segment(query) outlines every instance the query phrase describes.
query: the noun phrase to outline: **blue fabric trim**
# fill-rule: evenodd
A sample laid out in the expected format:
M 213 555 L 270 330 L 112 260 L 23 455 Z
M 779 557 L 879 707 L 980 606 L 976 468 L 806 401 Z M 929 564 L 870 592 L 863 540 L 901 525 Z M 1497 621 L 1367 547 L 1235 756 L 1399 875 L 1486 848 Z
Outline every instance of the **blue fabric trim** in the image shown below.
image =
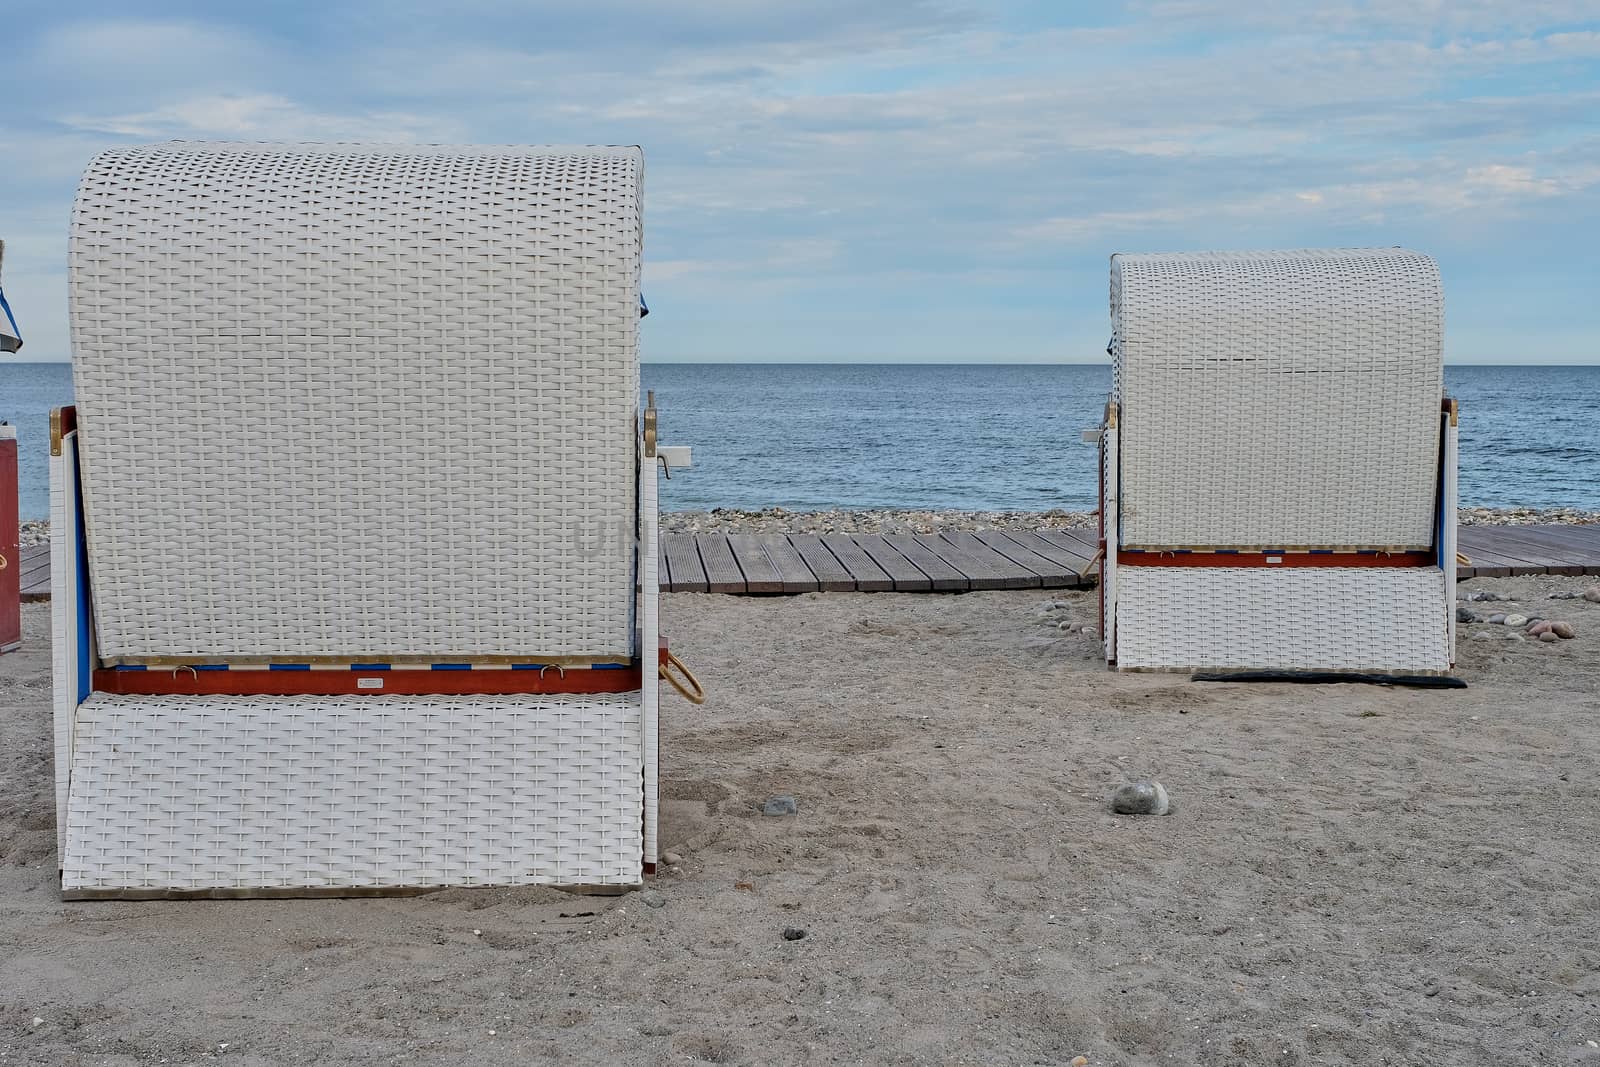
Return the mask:
M 79 456 L 75 442 L 72 451 L 72 473 L 76 503 L 77 528 L 74 532 L 76 552 L 77 583 L 76 624 L 78 647 L 78 703 L 86 701 L 92 692 L 92 665 L 90 653 L 91 631 L 91 602 L 89 568 L 84 528 L 82 483 Z
M 388 671 L 392 669 L 390 664 L 386 663 L 353 663 L 348 666 L 351 671 Z
M 309 664 L 270 664 L 268 667 L 269 671 L 308 671 L 311 669 Z
M 21 332 L 18 326 L 11 308 L 5 297 L 2 289 L 0 289 L 0 309 L 4 312 L 6 319 L 10 324 L 12 336 L 16 338 L 19 343 L 23 340 Z
M 436 663 L 431 665 L 430 669 L 434 671 L 469 671 L 473 669 L 472 665 L 468 663 Z

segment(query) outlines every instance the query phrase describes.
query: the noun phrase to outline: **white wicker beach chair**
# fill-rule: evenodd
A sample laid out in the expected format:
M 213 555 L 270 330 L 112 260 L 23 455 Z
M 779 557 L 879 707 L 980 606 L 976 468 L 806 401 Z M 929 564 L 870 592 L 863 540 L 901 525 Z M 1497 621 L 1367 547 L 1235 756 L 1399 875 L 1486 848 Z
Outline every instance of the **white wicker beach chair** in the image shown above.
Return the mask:
M 1111 262 L 1114 387 L 1102 433 L 1103 632 L 1107 659 L 1121 669 L 1314 670 L 1371 674 L 1445 673 L 1454 661 L 1456 409 L 1443 398 L 1441 289 L 1437 267 L 1429 257 L 1401 249 L 1326 250 L 1113 256 Z
M 688 452 L 656 448 L 653 404 L 640 420 L 638 358 L 642 156 L 636 148 L 375 146 L 173 143 L 105 152 L 84 173 L 71 226 L 70 278 L 76 407 L 58 413 L 53 429 L 52 490 L 57 778 L 62 890 L 68 896 L 347 894 L 493 884 L 633 885 L 654 865 L 657 851 L 657 467 Z

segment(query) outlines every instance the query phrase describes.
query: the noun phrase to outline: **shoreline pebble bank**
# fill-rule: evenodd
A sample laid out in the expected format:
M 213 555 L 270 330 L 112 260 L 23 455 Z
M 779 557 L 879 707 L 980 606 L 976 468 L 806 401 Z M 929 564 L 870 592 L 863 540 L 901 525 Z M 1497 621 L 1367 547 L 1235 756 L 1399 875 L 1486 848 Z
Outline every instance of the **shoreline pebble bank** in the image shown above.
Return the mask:
M 733 509 L 663 512 L 661 532 L 676 534 L 721 533 L 807 533 L 920 534 L 965 531 L 1093 528 L 1098 523 L 1095 512 L 1053 510 L 1042 512 L 1016 511 L 904 510 L 882 509 L 867 510 L 791 511 L 779 507 L 756 511 Z M 1458 509 L 1458 521 L 1464 526 L 1487 525 L 1600 524 L 1600 512 L 1568 508 L 1493 508 L 1473 507 Z

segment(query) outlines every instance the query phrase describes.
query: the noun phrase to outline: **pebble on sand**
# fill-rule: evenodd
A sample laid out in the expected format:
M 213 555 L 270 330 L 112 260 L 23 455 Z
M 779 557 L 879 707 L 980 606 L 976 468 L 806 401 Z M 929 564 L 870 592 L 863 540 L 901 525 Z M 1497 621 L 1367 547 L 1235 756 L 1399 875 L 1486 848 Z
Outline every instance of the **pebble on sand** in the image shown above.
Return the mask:
M 797 814 L 798 808 L 795 798 L 787 795 L 780 795 L 767 798 L 762 809 L 762 814 L 766 816 L 787 816 Z
M 798 941 L 806 938 L 808 935 L 806 929 L 795 927 L 787 927 L 782 932 L 783 939 L 787 941 Z
M 1502 624 L 1506 621 L 1507 615 L 1503 613 L 1497 613 L 1490 615 L 1487 621 L 1492 624 Z
M 1596 586 L 1585 590 L 1582 595 L 1585 601 L 1593 603 L 1600 603 L 1600 586 Z
M 641 903 L 650 908 L 658 909 L 664 906 L 667 901 L 663 894 L 653 889 L 644 889 L 639 892 L 638 898 Z
M 1550 631 L 1544 631 L 1538 635 L 1538 639 L 1542 642 L 1555 642 L 1561 640 L 1556 634 Z
M 1550 622 L 1542 620 L 1531 622 L 1528 626 L 1525 631 L 1528 636 L 1536 637 L 1541 636 L 1550 630 L 1552 626 Z
M 671 866 L 682 864 L 682 857 L 674 852 L 664 852 L 661 857 L 662 861 Z
M 1140 815 L 1165 815 L 1169 813 L 1170 805 L 1168 793 L 1159 781 L 1147 780 L 1120 785 L 1114 792 L 1110 802 L 1111 810 L 1117 814 Z
M 1575 635 L 1575 628 L 1570 622 L 1557 620 L 1551 624 L 1551 632 L 1555 633 L 1558 638 L 1565 639 L 1572 639 Z
M 1505 625 L 1513 627 L 1519 627 L 1527 625 L 1529 620 L 1526 616 L 1519 614 L 1508 614 L 1504 621 Z
M 1456 607 L 1456 621 L 1462 623 L 1472 623 L 1480 621 L 1480 616 L 1470 609 L 1463 606 Z

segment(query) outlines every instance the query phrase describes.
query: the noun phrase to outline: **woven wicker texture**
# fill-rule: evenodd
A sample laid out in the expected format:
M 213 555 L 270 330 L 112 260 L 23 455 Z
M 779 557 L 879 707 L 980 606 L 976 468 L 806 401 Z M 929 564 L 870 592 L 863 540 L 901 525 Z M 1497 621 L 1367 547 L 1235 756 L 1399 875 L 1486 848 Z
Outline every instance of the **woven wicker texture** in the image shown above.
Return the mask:
M 575 697 L 190 698 L 93 695 L 77 712 L 63 889 L 369 888 L 533 884 L 637 884 L 642 878 L 640 693 Z
M 1216 668 L 1366 671 L 1373 672 L 1443 672 L 1452 660 L 1447 618 L 1453 606 L 1444 597 L 1445 574 L 1438 568 L 1182 568 L 1125 566 L 1117 569 L 1117 664 L 1121 669 L 1183 669 Z M 1354 611 L 1338 605 L 1360 605 Z
M 1110 269 L 1116 392 L 1121 403 L 1122 545 L 1132 547 L 1431 547 L 1439 452 L 1438 415 L 1442 394 L 1442 294 L 1436 264 L 1423 254 L 1397 249 L 1326 250 L 1113 256 Z
M 631 652 L 642 158 L 637 149 L 173 143 L 108 151 L 91 162 L 78 191 L 70 249 L 71 322 L 98 632 L 102 655 L 576 655 L 610 658 Z

